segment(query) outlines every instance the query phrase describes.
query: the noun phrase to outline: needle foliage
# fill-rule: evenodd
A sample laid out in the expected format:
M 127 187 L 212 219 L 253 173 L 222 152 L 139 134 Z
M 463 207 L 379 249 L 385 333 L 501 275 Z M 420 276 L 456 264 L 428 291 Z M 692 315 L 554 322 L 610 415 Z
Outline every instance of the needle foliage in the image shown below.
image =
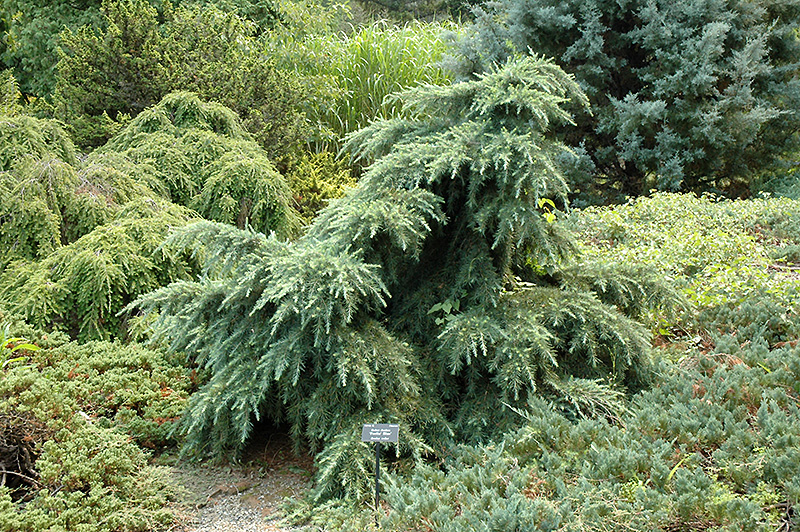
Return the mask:
M 552 57 L 568 72 L 573 73 L 591 101 L 593 114 L 577 113 L 577 128 L 561 131 L 568 144 L 579 149 L 580 158 L 571 158 L 572 182 L 587 202 L 646 194 L 650 189 L 694 191 L 721 190 L 734 195 L 746 194 L 761 172 L 782 167 L 781 158 L 796 150 L 800 88 L 797 76 L 800 54 L 796 25 L 800 5 L 797 1 L 679 0 L 495 0 L 475 12 L 477 19 L 460 46 L 460 73 L 478 72 L 509 54 L 535 52 Z
M 234 112 L 218 103 L 202 101 L 195 93 L 178 92 L 170 94 L 155 106 L 143 112 L 99 151 L 97 160 L 119 168 L 123 172 L 140 176 L 151 183 L 151 188 L 165 192 L 165 199 L 195 209 L 206 218 L 243 227 L 249 225 L 263 232 L 274 231 L 284 238 L 294 234 L 299 226 L 299 218 L 293 207 L 290 189 L 268 158 L 266 153 L 252 138 Z
M 580 104 L 586 101 L 573 78 L 545 58 L 526 58 L 498 66 L 476 80 L 445 86 L 427 85 L 399 94 L 410 116 L 378 121 L 347 139 L 353 154 L 376 159 L 354 190 L 325 208 L 301 239 L 291 242 L 209 221 L 190 225 L 172 237 L 167 245 L 190 249 L 205 260 L 204 275 L 197 281 L 175 283 L 139 298 L 132 306 L 153 314 L 156 333 L 210 372 L 210 380 L 192 397 L 183 424 L 189 452 L 237 452 L 248 439 L 255 419 L 287 420 L 295 436 L 320 446 L 317 497 L 344 493 L 361 498 L 370 492 L 357 468 L 370 469 L 370 449 L 358 439 L 362 422 L 400 421 L 403 431 L 398 452 L 418 459 L 456 439 L 480 439 L 515 423 L 504 403 L 515 404 L 546 390 L 564 389 L 575 395 L 604 376 L 619 384 L 633 383 L 646 364 L 647 337 L 644 328 L 622 311 L 652 307 L 668 298 L 667 292 L 655 290 L 632 274 L 598 270 L 569 275 L 572 241 L 554 220 L 568 189 L 553 160 L 565 149 L 548 135 L 552 124 L 571 120 L 563 105 L 570 99 Z M 578 383 L 558 386 L 569 375 Z

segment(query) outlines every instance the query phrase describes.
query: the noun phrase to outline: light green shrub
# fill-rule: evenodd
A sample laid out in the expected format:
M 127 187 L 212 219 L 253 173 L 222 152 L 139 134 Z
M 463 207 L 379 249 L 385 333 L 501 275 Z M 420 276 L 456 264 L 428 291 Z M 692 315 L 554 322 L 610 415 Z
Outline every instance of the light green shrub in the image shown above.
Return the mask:
M 445 531 L 494 530 L 608 531 L 691 530 L 701 529 L 765 531 L 798 525 L 790 509 L 799 503 L 800 412 L 797 382 L 800 375 L 800 349 L 784 348 L 771 351 L 763 344 L 686 359 L 682 365 L 665 365 L 657 386 L 636 396 L 627 414 L 615 425 L 602 419 L 571 422 L 540 400 L 530 402 L 525 427 L 506 436 L 502 441 L 481 447 L 461 447 L 441 466 L 419 466 L 409 479 L 391 475 L 386 485 L 389 513 L 382 521 L 382 528 L 392 530 L 432 529 Z
M 89 161 L 102 160 L 107 164 L 119 165 L 119 171 L 131 175 L 150 175 L 155 190 L 166 191 L 168 200 L 197 209 L 201 215 L 216 221 L 234 224 L 242 228 L 249 226 L 263 232 L 275 232 L 283 238 L 295 235 L 299 227 L 299 218 L 292 205 L 291 193 L 287 184 L 233 111 L 217 103 L 203 101 L 193 93 L 171 93 L 155 106 L 141 113 L 126 127 L 91 157 Z
M 19 314 L 34 326 L 45 329 L 59 329 L 81 339 L 124 337 L 127 329 L 126 319 L 116 314 L 130 301 L 141 294 L 175 280 L 187 278 L 194 269 L 187 258 L 160 247 L 170 230 L 190 222 L 194 215 L 186 209 L 160 201 L 144 199 L 127 204 L 110 223 L 98 227 L 73 243 L 64 246 L 37 262 L 18 261 L 11 264 L 0 277 L 0 291 L 9 311 Z
M 342 160 L 336 160 L 331 153 L 325 151 L 314 154 L 305 154 L 295 159 L 290 163 L 286 173 L 286 178 L 290 187 L 300 215 L 306 223 L 310 223 L 319 211 L 331 200 L 344 196 L 347 190 L 355 186 L 356 182 L 349 169 Z
M 598 260 L 602 262 L 636 264 L 670 278 L 683 292 L 697 315 L 686 316 L 688 327 L 706 327 L 722 333 L 734 332 L 732 328 L 745 327 L 749 334 L 764 326 L 765 333 L 777 342 L 795 333 L 800 312 L 800 279 L 786 262 L 800 241 L 800 202 L 786 198 L 773 198 L 731 201 L 702 196 L 658 193 L 648 198 L 640 198 L 618 206 L 587 209 L 573 213 L 568 224 L 580 235 L 585 260 Z
M 109 428 L 101 428 L 78 414 L 50 440 L 43 444 L 41 454 L 36 463 L 40 473 L 38 482 L 41 487 L 25 505 L 13 504 L 7 488 L 0 488 L 0 529 L 4 532 L 38 532 L 44 530 L 116 532 L 122 530 L 133 532 L 169 531 L 177 519 L 167 504 L 176 496 L 165 470 L 148 464 L 147 455 L 134 445 L 126 435 Z

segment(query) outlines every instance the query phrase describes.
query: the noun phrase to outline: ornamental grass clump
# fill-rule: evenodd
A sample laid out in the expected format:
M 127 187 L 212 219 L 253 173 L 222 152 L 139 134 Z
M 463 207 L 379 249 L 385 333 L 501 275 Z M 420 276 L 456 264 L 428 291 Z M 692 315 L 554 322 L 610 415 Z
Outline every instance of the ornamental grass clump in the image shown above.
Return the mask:
M 436 23 L 414 23 L 398 27 L 382 21 L 346 32 L 317 34 L 298 39 L 288 28 L 284 34 L 279 34 L 281 46 L 275 50 L 284 67 L 292 69 L 314 84 L 313 97 L 308 104 L 307 119 L 313 127 L 313 133 L 306 140 L 313 151 L 338 151 L 346 135 L 368 125 L 372 120 L 397 116 L 402 110 L 401 101 L 387 97 L 404 89 L 428 83 L 440 84 L 448 80 L 448 74 L 438 66 L 448 47 L 441 35 L 449 27 Z

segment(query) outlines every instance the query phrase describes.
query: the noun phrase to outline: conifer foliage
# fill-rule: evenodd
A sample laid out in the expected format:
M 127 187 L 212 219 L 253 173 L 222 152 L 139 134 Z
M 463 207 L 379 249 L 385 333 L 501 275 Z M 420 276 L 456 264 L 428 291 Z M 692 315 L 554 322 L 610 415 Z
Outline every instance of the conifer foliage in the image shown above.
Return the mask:
M 206 218 L 243 227 L 248 224 L 263 232 L 274 231 L 285 237 L 293 234 L 299 225 L 299 219 L 293 207 L 289 186 L 270 161 L 264 151 L 245 130 L 242 123 L 233 111 L 217 103 L 203 101 L 194 93 L 178 92 L 167 95 L 161 102 L 137 116 L 130 124 L 98 151 L 97 161 L 141 177 L 173 202 L 194 208 Z
M 286 182 L 231 110 L 219 104 L 203 102 L 193 93 L 174 93 L 138 116 L 109 143 L 79 162 L 71 141 L 55 121 L 40 120 L 20 114 L 0 115 L 0 140 L 6 140 L 0 151 L 0 244 L 7 246 L 0 262 L 0 295 L 8 307 L 39 327 L 61 329 L 82 340 L 123 336 L 129 333 L 126 320 L 116 314 L 137 296 L 191 275 L 195 263 L 159 247 L 171 229 L 197 217 L 190 208 L 211 219 L 289 237 L 295 233 L 300 223 Z M 17 92 L 12 82 L 6 91 L 13 96 Z
M 319 458 L 318 496 L 345 491 L 358 496 L 368 476 L 353 473 L 370 460 L 369 450 L 358 441 L 361 422 L 400 421 L 404 432 L 400 450 L 418 458 L 452 439 L 493 434 L 513 419 L 500 402 L 516 403 L 548 387 L 557 390 L 561 379 L 574 374 L 573 391 L 603 375 L 621 383 L 642 368 L 647 341 L 642 327 L 608 303 L 621 293 L 655 305 L 661 300 L 630 274 L 626 290 L 600 290 L 587 271 L 579 282 L 564 269 L 571 256 L 571 240 L 553 222 L 568 190 L 553 161 L 565 149 L 547 135 L 553 123 L 570 121 L 562 106 L 570 99 L 580 104 L 586 101 L 574 80 L 551 62 L 540 57 L 508 61 L 473 81 L 446 86 L 425 85 L 398 95 L 407 117 L 378 121 L 347 139 L 353 153 L 376 159 L 354 190 L 325 208 L 303 237 L 293 243 L 213 222 L 194 223 L 172 237 L 167 245 L 191 249 L 205 259 L 204 277 L 194 282 L 178 282 L 139 298 L 132 306 L 156 314 L 155 330 L 210 371 L 210 381 L 193 396 L 184 422 L 189 450 L 224 452 L 242 448 L 255 418 L 287 419 L 296 435 L 325 447 Z
M 719 189 L 742 194 L 757 173 L 780 164 L 780 157 L 795 148 L 800 90 L 797 79 L 800 49 L 795 30 L 800 7 L 797 1 L 676 0 L 498 0 L 487 3 L 485 10 L 477 10 L 477 19 L 460 49 L 462 73 L 478 71 L 509 54 L 532 51 L 552 57 L 567 71 L 574 74 L 591 101 L 593 113 L 577 116 L 578 128 L 563 132 L 569 145 L 582 148 L 583 159 L 575 166 L 574 183 L 581 183 L 583 195 L 642 195 L 652 188 L 670 191 Z M 598 177 L 607 187 L 596 187 Z

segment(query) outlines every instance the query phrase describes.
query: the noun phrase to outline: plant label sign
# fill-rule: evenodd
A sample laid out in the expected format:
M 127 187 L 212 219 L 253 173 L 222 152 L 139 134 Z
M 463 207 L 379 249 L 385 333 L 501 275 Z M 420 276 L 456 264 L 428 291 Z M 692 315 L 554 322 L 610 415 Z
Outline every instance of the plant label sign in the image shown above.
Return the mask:
M 388 442 L 397 443 L 399 438 L 399 424 L 364 424 L 362 430 L 362 442 L 375 442 L 379 443 Z

